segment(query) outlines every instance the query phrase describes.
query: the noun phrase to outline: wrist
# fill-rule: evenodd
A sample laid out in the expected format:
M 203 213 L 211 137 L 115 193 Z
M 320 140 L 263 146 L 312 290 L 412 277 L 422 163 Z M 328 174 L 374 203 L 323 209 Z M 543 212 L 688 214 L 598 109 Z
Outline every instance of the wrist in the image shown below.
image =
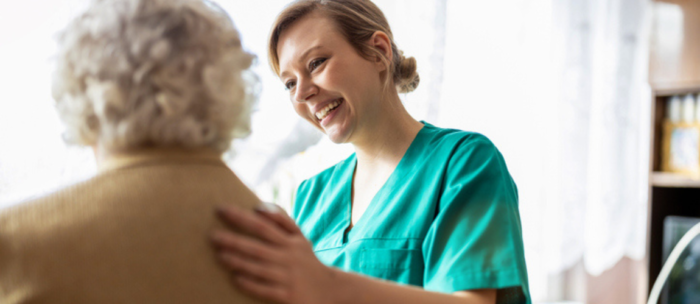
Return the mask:
M 338 269 L 333 267 L 327 267 L 328 273 L 327 279 L 325 283 L 328 301 L 325 303 L 338 304 L 343 304 L 350 303 L 349 299 L 352 299 L 352 295 L 350 295 L 351 285 L 348 279 L 349 274 Z

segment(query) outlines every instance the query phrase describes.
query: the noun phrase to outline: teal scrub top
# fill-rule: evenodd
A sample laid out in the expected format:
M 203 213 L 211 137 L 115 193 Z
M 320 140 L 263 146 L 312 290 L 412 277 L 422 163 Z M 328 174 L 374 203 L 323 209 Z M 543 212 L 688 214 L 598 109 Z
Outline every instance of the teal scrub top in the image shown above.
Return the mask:
M 502 155 L 488 138 L 477 133 L 439 128 L 424 122 L 424 126 L 419 132 L 392 174 L 370 203 L 365 212 L 351 230 L 347 230 L 351 222 L 351 199 L 352 179 L 357 160 L 354 154 L 336 165 L 301 183 L 298 189 L 292 215 L 313 246 L 316 255 L 324 264 L 345 270 L 399 283 L 422 287 L 427 290 L 447 293 L 475 289 L 498 289 L 498 303 L 531 303 L 529 293 L 516 186 L 507 169 Z

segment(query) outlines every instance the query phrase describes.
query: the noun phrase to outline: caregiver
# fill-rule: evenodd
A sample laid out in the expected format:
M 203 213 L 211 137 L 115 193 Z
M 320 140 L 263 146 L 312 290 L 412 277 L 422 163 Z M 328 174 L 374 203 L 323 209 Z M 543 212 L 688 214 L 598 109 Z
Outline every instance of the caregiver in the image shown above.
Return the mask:
M 378 7 L 369 0 L 308 0 L 292 2 L 279 16 L 273 27 L 269 43 L 270 64 L 287 89 L 297 114 L 321 130 L 335 143 L 352 143 L 355 154 L 300 184 L 293 209 L 293 220 L 282 213 L 260 210 L 256 213 L 224 207 L 219 213 L 233 229 L 214 231 L 213 238 L 225 267 L 231 269 L 236 286 L 252 296 L 278 303 L 530 303 L 516 188 L 501 154 L 487 138 L 480 134 L 438 127 L 411 118 L 397 94 L 414 90 L 419 82 L 415 58 L 405 58 L 394 42 L 388 22 Z

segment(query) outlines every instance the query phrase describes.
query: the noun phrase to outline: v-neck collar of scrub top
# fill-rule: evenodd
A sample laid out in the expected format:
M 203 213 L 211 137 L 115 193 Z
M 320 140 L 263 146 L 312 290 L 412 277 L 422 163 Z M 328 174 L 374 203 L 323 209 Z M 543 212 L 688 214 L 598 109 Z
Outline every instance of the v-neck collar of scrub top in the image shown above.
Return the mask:
M 391 194 L 390 189 L 394 188 L 406 175 L 412 171 L 411 166 L 407 165 L 413 163 L 416 158 L 421 155 L 426 146 L 421 144 L 431 129 L 435 127 L 421 120 L 424 125 L 417 134 L 390 176 L 375 194 L 365 211 L 352 228 L 349 229 L 352 219 L 352 189 L 353 175 L 355 171 L 357 163 L 357 157 L 354 153 L 342 164 L 347 167 L 341 169 L 344 173 L 340 178 L 343 182 L 342 191 L 340 203 L 344 206 L 341 216 L 342 226 L 342 243 L 345 244 L 357 238 L 360 238 L 367 233 L 365 224 L 368 219 L 374 217 L 375 211 L 379 207 L 377 201 L 384 201 L 387 195 Z

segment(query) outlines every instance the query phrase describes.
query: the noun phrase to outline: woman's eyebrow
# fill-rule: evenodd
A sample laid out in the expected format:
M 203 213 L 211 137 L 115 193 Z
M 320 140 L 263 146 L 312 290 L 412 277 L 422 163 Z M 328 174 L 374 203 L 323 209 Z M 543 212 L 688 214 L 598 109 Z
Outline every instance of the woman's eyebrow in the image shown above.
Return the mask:
M 318 49 L 322 48 L 322 45 L 316 45 L 312 47 L 311 47 L 302 53 L 302 54 L 299 58 L 299 62 L 303 62 L 304 60 L 309 54 L 310 53 L 315 50 Z
M 306 60 L 304 59 L 313 51 L 322 48 L 322 45 L 319 44 L 311 47 L 304 51 L 302 54 L 299 58 L 297 62 L 302 63 Z M 283 71 L 280 73 L 280 77 L 284 77 L 284 76 L 289 73 L 287 71 Z

